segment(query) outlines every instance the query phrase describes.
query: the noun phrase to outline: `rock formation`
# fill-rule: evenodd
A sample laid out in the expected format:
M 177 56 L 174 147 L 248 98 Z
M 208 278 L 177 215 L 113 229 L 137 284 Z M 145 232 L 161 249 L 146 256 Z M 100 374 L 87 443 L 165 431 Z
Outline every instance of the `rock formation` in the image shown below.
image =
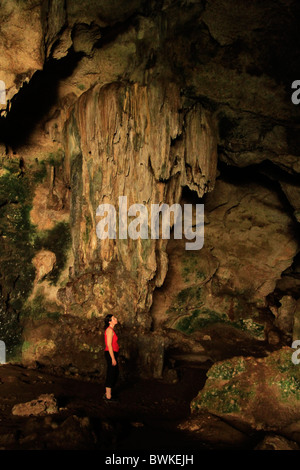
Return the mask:
M 0 78 L 6 85 L 6 103 L 0 105 L 0 220 L 1 242 L 0 295 L 0 338 L 6 342 L 9 359 L 34 367 L 41 364 L 57 371 L 103 378 L 103 316 L 112 311 L 120 320 L 123 367 L 129 375 L 135 370 L 146 377 L 164 377 L 164 371 L 178 360 L 206 365 L 236 357 L 252 357 L 254 361 L 291 344 L 299 335 L 299 141 L 299 108 L 291 102 L 291 84 L 297 77 L 300 8 L 296 1 L 241 1 L 238 9 L 232 0 L 120 1 L 5 0 L 1 10 L 1 51 Z M 142 204 L 150 215 L 152 204 L 205 204 L 204 246 L 201 250 L 187 251 L 184 239 L 163 239 L 118 237 L 101 241 L 97 235 L 98 206 L 106 203 L 118 208 L 119 196 L 127 196 L 127 205 Z
M 271 354 L 265 358 L 254 359 L 250 357 L 238 357 L 215 364 L 208 372 L 208 378 L 204 388 L 192 402 L 191 406 L 193 413 L 197 414 L 197 410 L 206 409 L 213 414 L 221 417 L 239 429 L 244 430 L 252 429 L 276 432 L 293 440 L 299 441 L 299 367 L 291 362 L 291 348 L 284 348 Z

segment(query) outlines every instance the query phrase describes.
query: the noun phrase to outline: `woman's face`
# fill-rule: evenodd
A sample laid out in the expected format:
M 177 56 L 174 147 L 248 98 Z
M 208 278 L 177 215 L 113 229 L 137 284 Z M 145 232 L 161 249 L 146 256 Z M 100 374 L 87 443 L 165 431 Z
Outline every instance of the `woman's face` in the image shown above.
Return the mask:
M 110 321 L 110 325 L 112 326 L 115 326 L 118 322 L 117 318 L 114 316 L 113 315 Z

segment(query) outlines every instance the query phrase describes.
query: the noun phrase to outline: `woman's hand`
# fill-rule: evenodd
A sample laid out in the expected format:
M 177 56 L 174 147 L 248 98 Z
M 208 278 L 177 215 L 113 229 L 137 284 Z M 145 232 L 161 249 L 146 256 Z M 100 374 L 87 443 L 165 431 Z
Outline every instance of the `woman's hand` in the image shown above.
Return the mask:
M 115 358 L 113 359 L 112 360 L 112 366 L 116 366 L 117 364 L 117 362 Z

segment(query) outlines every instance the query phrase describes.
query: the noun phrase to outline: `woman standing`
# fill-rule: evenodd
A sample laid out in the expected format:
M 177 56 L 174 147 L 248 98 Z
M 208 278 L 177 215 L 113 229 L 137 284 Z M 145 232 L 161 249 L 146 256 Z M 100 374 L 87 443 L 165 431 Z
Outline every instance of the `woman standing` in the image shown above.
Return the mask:
M 106 390 L 104 397 L 105 401 L 109 402 L 114 401 L 112 397 L 112 389 L 115 385 L 118 377 L 119 372 L 118 361 L 117 363 L 118 357 L 119 347 L 118 342 L 118 338 L 114 330 L 115 326 L 118 322 L 117 318 L 111 314 L 108 314 L 105 318 L 105 356 L 107 363 L 107 371 L 105 384 Z

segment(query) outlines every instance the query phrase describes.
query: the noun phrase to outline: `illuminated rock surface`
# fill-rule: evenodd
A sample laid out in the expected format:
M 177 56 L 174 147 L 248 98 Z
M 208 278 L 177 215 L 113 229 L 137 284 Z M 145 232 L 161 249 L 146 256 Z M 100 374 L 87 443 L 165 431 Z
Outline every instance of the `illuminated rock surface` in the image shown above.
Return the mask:
M 238 9 L 234 0 L 190 1 L 71 1 L 34 1 L 4 0 L 0 11 L 0 78 L 5 84 L 6 103 L 0 106 L 0 339 L 6 342 L 8 360 L 34 369 L 43 367 L 52 372 L 103 381 L 105 366 L 103 359 L 103 317 L 110 312 L 118 317 L 124 380 L 142 377 L 180 385 L 181 367 L 203 372 L 238 357 L 265 368 L 268 360 L 300 337 L 299 302 L 300 275 L 299 254 L 299 147 L 299 108 L 291 102 L 291 83 L 298 78 L 300 5 L 295 1 L 241 1 Z M 100 240 L 96 234 L 98 205 L 105 203 L 118 207 L 119 196 L 127 196 L 128 205 L 142 203 L 150 213 L 151 204 L 205 204 L 204 247 L 199 251 L 186 251 L 184 239 L 128 239 Z M 264 432 L 273 427 L 258 414 L 254 418 L 243 416 L 255 429 L 262 422 Z M 232 440 L 242 447 L 249 445 L 249 439 L 231 430 Z M 75 434 L 90 427 L 73 420 L 67 423 Z M 289 446 L 287 442 L 271 443 L 261 441 L 261 446 Z M 217 430 L 221 423 L 210 421 L 209 426 Z M 285 372 L 278 370 L 278 380 L 285 380 Z M 296 411 L 299 397 L 293 396 Z M 294 440 L 292 431 L 284 438 Z

